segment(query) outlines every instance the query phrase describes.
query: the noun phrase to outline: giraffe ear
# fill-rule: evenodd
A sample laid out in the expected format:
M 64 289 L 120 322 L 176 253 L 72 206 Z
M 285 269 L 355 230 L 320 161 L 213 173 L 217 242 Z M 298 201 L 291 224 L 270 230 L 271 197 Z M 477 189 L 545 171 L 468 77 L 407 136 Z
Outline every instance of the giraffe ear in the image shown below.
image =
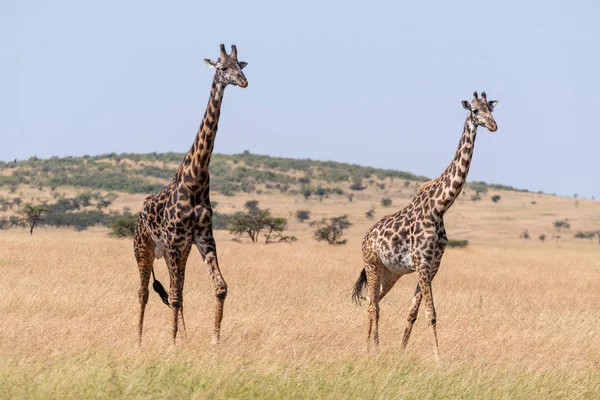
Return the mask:
M 463 108 L 467 110 L 471 110 L 471 106 L 469 102 L 465 100 L 462 101 Z
M 498 102 L 499 101 L 493 100 L 492 101 L 488 101 L 488 106 L 491 112 L 492 111 L 493 111 L 495 107 Z
M 211 60 L 212 59 L 205 58 L 204 61 L 206 65 L 210 68 L 216 68 L 217 63 Z
M 244 69 L 248 64 L 247 62 L 242 62 L 244 61 L 238 63 L 240 68 L 240 69 Z

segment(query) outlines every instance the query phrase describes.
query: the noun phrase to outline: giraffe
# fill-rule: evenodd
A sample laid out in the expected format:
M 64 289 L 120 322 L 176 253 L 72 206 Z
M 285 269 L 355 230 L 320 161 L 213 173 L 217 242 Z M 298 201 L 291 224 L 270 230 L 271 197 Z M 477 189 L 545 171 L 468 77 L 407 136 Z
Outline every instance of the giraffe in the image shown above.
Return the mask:
M 197 247 L 214 284 L 216 300 L 214 315 L 214 327 L 212 343 L 216 345 L 219 341 L 224 302 L 227 294 L 227 286 L 219 267 L 215 242 L 212 230 L 212 214 L 210 195 L 209 165 L 219 121 L 221 104 L 225 87 L 229 84 L 245 88 L 248 84 L 242 70 L 248 63 L 238 61 L 236 45 L 232 45 L 230 55 L 226 53 L 225 46 L 220 44 L 220 57 L 215 61 L 208 59 L 203 60 L 210 67 L 216 69 L 206 110 L 191 149 L 185 156 L 170 184 L 145 200 L 137 222 L 134 238 L 134 253 L 138 265 L 141 283 L 138 295 L 140 304 L 139 325 L 139 344 L 141 345 L 144 314 L 149 294 L 148 287 L 150 275 L 154 276 L 153 261 L 164 256 L 168 268 L 170 280 L 170 290 L 168 295 L 160 283 L 154 279 L 154 288 L 159 294 L 164 302 L 172 308 L 172 337 L 175 344 L 178 328 L 178 316 L 180 311 L 185 332 L 185 323 L 183 317 L 183 290 L 186 264 L 192 245 Z
M 463 131 L 454 159 L 439 177 L 420 186 L 414 199 L 403 209 L 395 213 L 384 217 L 366 232 L 362 245 L 363 258 L 365 266 L 354 286 L 352 298 L 358 305 L 362 297 L 363 288 L 367 287 L 368 304 L 366 334 L 368 345 L 372 332 L 375 345 L 379 343 L 378 325 L 380 311 L 379 302 L 402 276 L 417 271 L 418 282 L 408 314 L 402 344 L 402 350 L 406 348 L 419 308 L 422 298 L 424 298 L 428 321 L 433 335 L 434 358 L 439 361 L 439 353 L 436 329 L 436 314 L 433 300 L 431 283 L 437 272 L 447 243 L 447 238 L 443 221 L 444 214 L 453 204 L 465 184 L 473 153 L 475 140 L 478 126 L 482 126 L 493 132 L 497 130 L 497 125 L 491 113 L 498 101 L 488 101 L 486 93 L 482 92 L 480 99 L 476 91 L 472 102 L 462 101 L 462 105 L 468 112 Z

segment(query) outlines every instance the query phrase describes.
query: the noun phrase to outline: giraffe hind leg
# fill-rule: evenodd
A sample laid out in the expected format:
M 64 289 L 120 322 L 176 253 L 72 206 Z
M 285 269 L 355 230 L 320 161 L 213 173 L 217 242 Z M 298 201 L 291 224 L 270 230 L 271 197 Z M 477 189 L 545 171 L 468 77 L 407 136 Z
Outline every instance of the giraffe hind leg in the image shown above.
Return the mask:
M 140 304 L 140 309 L 138 327 L 138 344 L 141 346 L 143 329 L 143 325 L 145 310 L 149 295 L 148 287 L 150 276 L 150 270 L 143 266 L 139 267 L 141 284 L 140 282 L 140 288 L 138 292 L 138 296 Z
M 382 267 L 378 265 L 374 266 L 368 265 L 365 267 L 367 283 L 368 300 L 369 302 L 367 310 L 367 346 L 370 343 L 371 333 L 373 334 L 373 341 L 376 347 L 379 345 L 379 337 L 378 326 L 380 310 L 379 306 L 381 287 Z
M 420 305 L 422 298 L 422 293 L 419 284 L 417 284 L 411 305 L 407 316 L 405 329 L 402 342 L 402 348 L 403 352 L 406 349 L 411 333 L 415 321 L 416 321 Z
M 134 243 L 134 252 L 138 266 L 140 277 L 140 287 L 138 293 L 138 297 L 140 305 L 140 310 L 138 324 L 138 345 L 141 345 L 143 329 L 143 324 L 145 312 L 145 308 L 148 301 L 149 293 L 148 287 L 152 268 L 153 259 L 152 254 L 151 243 L 142 236 L 138 227 Z

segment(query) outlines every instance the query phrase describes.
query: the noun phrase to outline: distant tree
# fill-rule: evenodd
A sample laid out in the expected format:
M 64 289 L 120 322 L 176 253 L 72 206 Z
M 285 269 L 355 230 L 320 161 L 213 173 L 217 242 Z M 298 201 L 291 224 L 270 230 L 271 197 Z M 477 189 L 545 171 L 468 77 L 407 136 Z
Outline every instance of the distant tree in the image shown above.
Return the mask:
M 353 225 L 348 220 L 346 215 L 338 217 L 333 217 L 328 220 L 324 218 L 319 222 L 316 223 L 316 229 L 314 233 L 314 238 L 318 241 L 325 241 L 331 245 L 341 245 L 346 244 L 347 240 L 346 239 L 342 240 L 344 230 Z
M 319 197 L 319 201 L 322 201 L 323 197 L 325 196 L 327 192 L 326 191 L 323 187 L 319 186 L 315 191 L 314 193 Z
M 546 235 L 544 234 L 540 234 L 542 235 L 539 235 L 538 239 L 543 242 L 545 241 L 546 237 Z
M 411 183 L 411 182 L 407 180 L 405 181 L 404 182 L 404 187 L 407 188 L 409 187 Z
M 368 219 L 372 219 L 374 218 L 374 214 L 375 210 L 376 209 L 372 208 L 366 212 L 365 215 L 367 218 Z
M 381 199 L 381 205 L 384 207 L 390 207 L 392 204 L 392 199 L 388 197 Z
M 557 220 L 553 222 L 554 227 L 560 232 L 563 230 L 561 229 L 566 229 L 566 230 L 570 229 L 570 225 L 566 219 L 564 220 Z
M 266 224 L 266 228 L 264 234 L 265 240 L 265 244 L 283 242 L 290 243 L 298 240 L 295 236 L 287 236 L 282 234 L 287 227 L 287 219 L 282 217 L 274 217 Z
M 265 235 L 265 243 L 284 242 L 289 242 L 296 241 L 296 238 L 292 236 L 284 236 L 283 232 L 287 227 L 287 219 L 271 216 L 270 211 L 260 209 L 256 200 L 252 200 L 245 203 L 246 212 L 238 212 L 230 216 L 228 223 L 228 231 L 239 238 L 248 236 L 254 244 L 257 242 L 261 233 Z
M 34 229 L 43 223 L 43 219 L 42 215 L 48 211 L 48 208 L 40 205 L 34 205 L 27 203 L 24 208 L 17 213 L 21 216 L 21 218 L 30 228 L 30 234 L 32 235 Z
M 108 208 L 112 203 L 113 202 L 108 199 L 104 198 L 100 200 L 97 202 L 96 207 L 98 210 L 102 210 L 104 208 Z
M 305 221 L 310 219 L 310 211 L 308 210 L 297 210 L 296 215 L 295 213 L 296 219 L 300 222 L 305 222 Z
M 471 196 L 471 200 L 474 201 L 480 201 L 481 199 L 481 198 L 478 193 L 476 194 Z
M 128 214 L 116 218 L 111 222 L 109 226 L 110 230 L 109 232 L 109 236 L 120 238 L 129 237 L 133 237 L 137 223 L 138 218 L 138 214 Z
M 500 202 L 501 196 L 499 195 L 495 195 L 491 197 L 491 199 L 494 203 L 498 203 L 499 200 Z
M 5 217 L 0 218 L 0 229 L 6 229 L 14 227 L 24 226 L 23 224 L 24 222 L 18 218 L 19 217 L 13 215 L 7 218 Z
M 302 194 L 305 199 L 308 200 L 312 194 L 312 192 L 310 188 L 306 188 L 302 189 Z

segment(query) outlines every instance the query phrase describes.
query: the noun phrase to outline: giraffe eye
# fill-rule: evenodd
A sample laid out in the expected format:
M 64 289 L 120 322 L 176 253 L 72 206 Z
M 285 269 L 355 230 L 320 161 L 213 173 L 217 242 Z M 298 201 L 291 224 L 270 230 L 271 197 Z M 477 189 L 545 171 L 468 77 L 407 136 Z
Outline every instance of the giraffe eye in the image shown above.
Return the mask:
M 471 111 L 475 114 L 478 114 L 479 110 L 478 109 L 474 109 Z

